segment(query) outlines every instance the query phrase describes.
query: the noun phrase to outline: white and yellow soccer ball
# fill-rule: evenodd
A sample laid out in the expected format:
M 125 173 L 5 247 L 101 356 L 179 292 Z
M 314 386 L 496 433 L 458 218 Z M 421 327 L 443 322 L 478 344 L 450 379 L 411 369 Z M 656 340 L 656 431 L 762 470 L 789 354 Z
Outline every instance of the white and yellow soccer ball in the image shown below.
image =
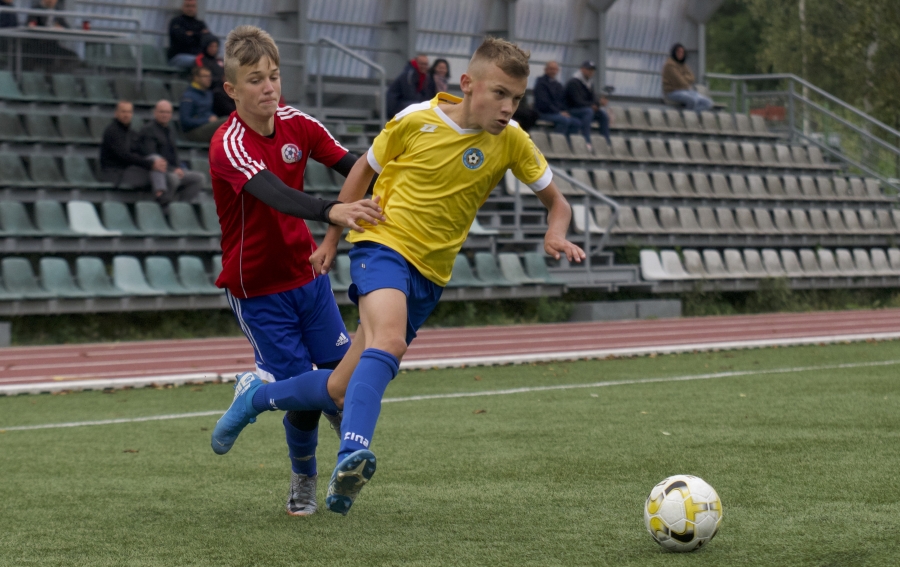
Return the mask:
M 655 541 L 666 550 L 680 552 L 694 551 L 706 545 L 717 534 L 722 518 L 722 503 L 716 491 L 707 483 L 698 477 L 686 475 L 676 475 L 665 479 L 653 488 L 645 503 L 644 514 L 646 528 Z

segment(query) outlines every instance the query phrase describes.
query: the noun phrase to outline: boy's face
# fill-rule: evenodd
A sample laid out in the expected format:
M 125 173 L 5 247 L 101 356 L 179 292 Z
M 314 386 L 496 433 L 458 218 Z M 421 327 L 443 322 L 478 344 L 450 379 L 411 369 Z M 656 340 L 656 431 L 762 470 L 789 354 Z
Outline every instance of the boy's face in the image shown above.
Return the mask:
M 493 63 L 482 63 L 475 69 L 470 69 L 472 74 L 464 74 L 461 78 L 461 88 L 466 96 L 471 98 L 471 117 L 476 124 L 489 133 L 495 135 L 499 135 L 508 124 L 516 110 L 520 101 L 524 98 L 527 85 L 527 77 L 515 78 L 508 75 Z
M 237 71 L 237 76 L 234 84 L 226 83 L 226 91 L 234 100 L 237 108 L 243 114 L 248 114 L 263 118 L 271 118 L 276 113 L 281 95 L 280 72 L 278 67 L 267 57 L 263 57 L 254 65 L 240 66 Z

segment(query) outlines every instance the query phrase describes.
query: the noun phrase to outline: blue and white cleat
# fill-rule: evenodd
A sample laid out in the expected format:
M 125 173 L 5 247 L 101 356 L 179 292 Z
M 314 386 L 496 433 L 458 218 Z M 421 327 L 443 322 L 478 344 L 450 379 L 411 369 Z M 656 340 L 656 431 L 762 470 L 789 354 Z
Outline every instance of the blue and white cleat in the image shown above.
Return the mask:
M 251 372 L 246 372 L 236 376 L 235 395 L 231 406 L 217 422 L 212 435 L 211 444 L 213 451 L 218 454 L 225 454 L 230 450 L 240 433 L 247 425 L 256 421 L 256 416 L 260 413 L 253 408 L 252 401 L 255 392 L 264 382 L 255 374 Z
M 346 515 L 363 486 L 372 478 L 376 469 L 376 457 L 371 451 L 364 449 L 355 452 L 344 458 L 336 467 L 333 473 L 328 487 L 326 499 L 326 506 L 330 511 Z

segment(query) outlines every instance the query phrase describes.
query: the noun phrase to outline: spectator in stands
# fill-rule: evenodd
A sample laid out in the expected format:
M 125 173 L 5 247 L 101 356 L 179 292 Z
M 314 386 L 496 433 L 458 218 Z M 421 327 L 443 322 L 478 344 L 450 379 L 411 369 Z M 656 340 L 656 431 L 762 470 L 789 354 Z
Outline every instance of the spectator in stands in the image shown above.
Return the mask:
M 169 47 L 168 51 L 169 65 L 185 69 L 189 69 L 195 65 L 195 58 L 202 52 L 202 40 L 203 36 L 210 33 L 206 23 L 201 20 L 197 19 L 197 0 L 183 0 L 182 14 L 172 19 L 169 25 Z
M 204 67 L 193 67 L 192 72 L 192 84 L 185 90 L 180 103 L 180 120 L 182 129 L 186 138 L 191 141 L 208 143 L 217 129 L 227 120 L 227 116 L 220 118 L 213 111 L 213 94 L 210 88 L 212 81 L 211 71 Z
M 133 116 L 133 103 L 124 100 L 117 103 L 114 119 L 104 132 L 100 150 L 100 177 L 102 181 L 112 183 L 115 187 L 142 188 L 151 185 L 155 195 L 166 192 L 167 188 L 166 176 L 167 166 L 166 160 L 158 155 L 143 156 L 138 150 L 136 134 L 130 127 Z
M 427 72 L 426 93 L 424 100 L 430 100 L 440 92 L 448 92 L 449 67 L 449 63 L 446 59 L 438 58 L 432 65 Z
M 662 83 L 664 95 L 668 101 L 682 105 L 688 109 L 698 111 L 709 110 L 713 105 L 711 100 L 697 92 L 694 87 L 695 78 L 691 70 L 686 64 L 686 51 L 682 44 L 675 44 L 672 48 L 670 58 L 665 62 L 662 72 Z
M 235 103 L 224 91 L 224 62 L 219 56 L 219 41 L 217 37 L 211 34 L 205 34 L 201 40 L 202 52 L 195 58 L 195 66 L 204 67 L 210 71 L 212 79 L 211 88 L 213 95 L 213 112 L 218 116 L 229 116 L 235 109 Z
M 427 79 L 426 71 L 429 63 L 428 56 L 424 54 L 418 54 L 416 58 L 409 61 L 403 70 L 393 82 L 388 89 L 386 97 L 387 113 L 388 118 L 391 118 L 409 105 L 428 100 L 426 87 Z
M 513 115 L 512 119 L 516 121 L 522 130 L 528 132 L 533 128 L 540 117 L 539 113 L 528 104 L 527 98 L 523 98 L 519 103 Z
M 167 164 L 166 173 L 167 189 L 162 192 L 156 191 L 154 196 L 161 204 L 166 205 L 174 200 L 191 201 L 199 194 L 203 187 L 206 178 L 202 173 L 184 170 L 178 157 L 174 132 L 170 126 L 173 113 L 172 104 L 166 100 L 159 100 L 155 106 L 153 115 L 154 119 L 144 126 L 140 133 L 139 142 L 140 153 L 146 156 L 157 155 L 163 158 Z
M 559 64 L 554 61 L 550 61 L 544 66 L 545 74 L 536 79 L 533 90 L 534 98 L 534 108 L 539 114 L 539 118 L 554 123 L 554 132 L 565 134 L 568 139 L 569 134 L 576 133 L 582 129 L 581 121 L 566 111 L 565 87 L 557 79 L 559 71 Z
M 606 99 L 599 99 L 595 96 L 592 80 L 596 67 L 593 61 L 585 60 L 565 86 L 566 107 L 571 115 L 580 121 L 582 133 L 590 148 L 591 141 L 590 137 L 591 125 L 594 120 L 598 121 L 600 132 L 610 144 L 609 131 L 609 117 L 606 110 L 602 108 L 606 103 Z
M 79 60 L 78 56 L 72 50 L 62 47 L 57 41 L 44 39 L 27 39 L 22 41 L 23 68 L 28 69 L 42 68 L 46 70 L 61 70 L 70 68 L 73 63 Z M 66 29 L 70 27 L 66 19 L 61 16 L 38 14 L 29 14 L 26 25 L 30 27 L 49 27 L 59 29 Z M 60 11 L 65 10 L 64 5 L 58 0 L 33 0 L 31 8 L 41 10 Z
M 14 27 L 18 27 L 18 15 L 13 12 L 2 12 L 0 15 L 0 28 Z M 0 0 L 0 7 L 14 8 L 15 4 L 14 0 Z

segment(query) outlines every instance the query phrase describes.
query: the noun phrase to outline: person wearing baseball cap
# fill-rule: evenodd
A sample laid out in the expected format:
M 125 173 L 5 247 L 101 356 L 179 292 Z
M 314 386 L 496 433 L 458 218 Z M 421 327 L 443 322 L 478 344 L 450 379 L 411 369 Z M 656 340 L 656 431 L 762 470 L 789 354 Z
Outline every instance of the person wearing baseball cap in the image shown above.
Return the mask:
M 602 108 L 607 102 L 605 98 L 600 99 L 595 95 L 592 80 L 597 65 L 591 60 L 585 60 L 567 83 L 565 90 L 565 96 L 566 104 L 569 114 L 581 122 L 581 132 L 588 144 L 591 145 L 591 124 L 595 119 L 599 124 L 600 132 L 609 144 L 609 117 L 606 110 Z

